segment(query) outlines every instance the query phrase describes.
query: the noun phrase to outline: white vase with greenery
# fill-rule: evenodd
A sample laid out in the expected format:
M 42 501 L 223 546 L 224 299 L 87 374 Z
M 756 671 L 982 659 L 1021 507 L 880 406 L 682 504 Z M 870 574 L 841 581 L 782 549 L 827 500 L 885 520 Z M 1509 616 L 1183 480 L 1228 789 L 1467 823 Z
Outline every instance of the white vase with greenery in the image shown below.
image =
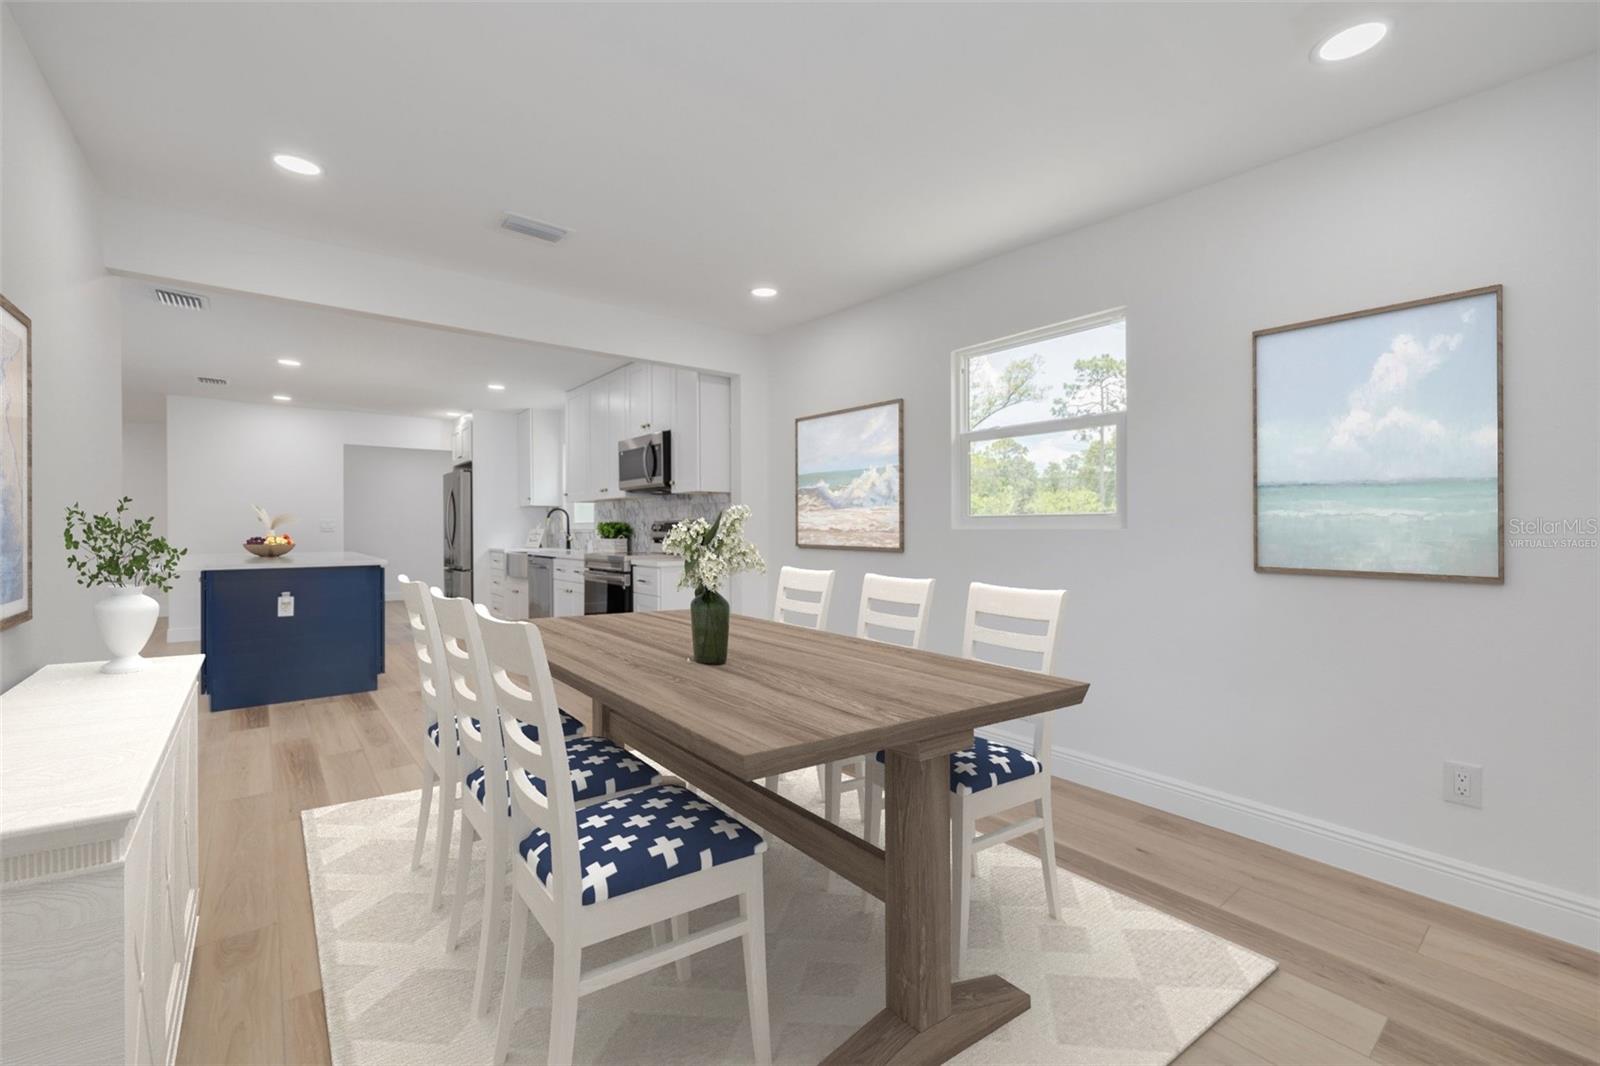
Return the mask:
M 178 561 L 187 553 L 153 534 L 153 519 L 125 517 L 132 498 L 121 497 L 113 513 L 90 516 L 76 503 L 67 508 L 64 535 L 68 566 L 76 573 L 78 583 L 85 587 L 110 586 L 114 593 L 95 605 L 96 624 L 112 658 L 101 667 L 104 673 L 126 673 L 141 670 L 145 663 L 140 654 L 152 633 L 159 615 L 159 603 L 143 591 L 150 585 L 169 592 L 176 577 Z

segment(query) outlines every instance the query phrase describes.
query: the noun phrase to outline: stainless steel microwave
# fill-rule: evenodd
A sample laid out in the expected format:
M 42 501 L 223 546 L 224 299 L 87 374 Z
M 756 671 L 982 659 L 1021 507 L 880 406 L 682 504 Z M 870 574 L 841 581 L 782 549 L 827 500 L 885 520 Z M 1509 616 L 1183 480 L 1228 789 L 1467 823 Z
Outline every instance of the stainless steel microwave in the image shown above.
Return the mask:
M 618 445 L 618 486 L 622 491 L 665 493 L 670 492 L 672 484 L 671 443 L 671 431 L 655 433 L 620 441 Z

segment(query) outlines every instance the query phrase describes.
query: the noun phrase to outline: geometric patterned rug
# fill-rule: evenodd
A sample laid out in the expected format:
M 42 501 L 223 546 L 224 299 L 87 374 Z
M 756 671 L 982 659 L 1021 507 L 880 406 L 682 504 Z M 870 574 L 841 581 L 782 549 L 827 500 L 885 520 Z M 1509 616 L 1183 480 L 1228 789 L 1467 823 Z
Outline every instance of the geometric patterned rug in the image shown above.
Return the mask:
M 1037 858 L 1003 845 L 978 854 L 965 974 L 998 973 L 1032 995 L 1032 1009 L 957 1058 L 956 1062 L 1164 1066 L 1275 970 L 1275 962 L 1062 869 L 1058 881 L 1063 920 L 1048 919 Z M 429 910 L 432 845 L 421 870 L 410 866 L 418 796 L 415 791 L 302 812 L 332 1059 L 343 1066 L 489 1062 L 504 966 L 503 951 L 491 974 L 492 1010 L 484 1019 L 469 1017 L 482 891 L 482 845 L 475 847 L 460 949 L 444 952 L 449 909 Z M 883 1006 L 883 906 L 775 838 L 765 855 L 769 997 L 775 1063 L 816 1063 Z M 737 940 L 694 956 L 691 980 L 679 983 L 671 965 L 580 999 L 575 1054 L 578 1063 L 746 1063 L 751 1054 L 741 952 Z M 544 1063 L 548 1038 L 551 950 L 533 922 L 520 995 L 527 1006 L 512 1034 L 512 1063 Z M 650 933 L 640 930 L 584 951 L 584 970 L 647 946 Z M 822 810 L 814 771 L 786 774 L 780 787 L 795 802 Z M 693 914 L 692 929 L 732 916 L 727 902 Z M 854 802 L 846 798 L 846 827 L 856 830 Z

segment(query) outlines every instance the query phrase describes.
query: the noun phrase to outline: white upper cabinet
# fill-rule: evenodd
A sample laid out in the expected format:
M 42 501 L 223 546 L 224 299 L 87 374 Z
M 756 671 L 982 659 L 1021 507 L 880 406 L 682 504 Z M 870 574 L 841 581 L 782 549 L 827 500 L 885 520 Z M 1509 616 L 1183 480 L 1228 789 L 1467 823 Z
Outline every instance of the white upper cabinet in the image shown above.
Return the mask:
M 451 440 L 452 462 L 456 464 L 472 462 L 472 416 L 464 415 L 458 418 L 453 427 Z
M 588 424 L 590 399 L 588 386 L 582 386 L 567 394 L 564 431 L 565 449 L 563 472 L 563 492 L 569 513 L 573 502 L 589 500 L 589 459 L 590 445 Z
M 546 410 L 524 410 L 518 414 L 518 482 L 522 506 L 556 506 L 562 502 L 562 412 Z
M 627 412 L 624 438 L 678 429 L 678 421 L 675 417 L 677 401 L 677 382 L 680 376 L 696 377 L 695 372 L 662 365 L 639 363 L 625 368 L 627 384 Z
M 731 488 L 731 382 L 728 378 L 667 366 L 636 362 L 568 392 L 565 426 L 565 500 L 572 502 L 612 499 L 622 495 L 617 486 L 617 442 L 656 432 L 672 431 L 673 492 L 729 492 Z

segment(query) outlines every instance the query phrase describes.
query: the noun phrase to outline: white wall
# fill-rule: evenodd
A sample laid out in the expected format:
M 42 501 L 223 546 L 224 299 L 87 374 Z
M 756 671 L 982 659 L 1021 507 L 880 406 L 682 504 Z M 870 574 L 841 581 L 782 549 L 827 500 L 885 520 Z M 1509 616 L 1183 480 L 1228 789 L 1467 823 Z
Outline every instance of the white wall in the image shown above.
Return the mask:
M 167 468 L 169 540 L 195 554 L 241 551 L 241 542 L 260 531 L 251 506 L 259 504 L 272 514 L 293 514 L 287 529 L 300 551 L 345 551 L 345 446 L 349 445 L 449 450 L 449 427 L 445 420 L 168 396 L 167 407 Z M 198 639 L 198 582 L 190 575 L 175 584 L 171 598 L 170 634 L 174 640 Z
M 167 532 L 166 451 L 165 424 L 157 422 L 124 422 L 122 429 L 122 494 L 132 497 L 131 512 L 141 517 L 153 517 L 153 532 L 164 537 Z M 153 588 L 148 591 L 160 602 L 162 616 L 168 613 L 167 595 Z
M 769 509 L 780 531 L 793 520 L 793 417 L 881 399 L 906 398 L 907 547 L 904 556 L 774 548 L 768 562 L 840 569 L 833 628 L 847 628 L 865 570 L 938 578 L 931 646 L 953 652 L 970 580 L 1071 589 L 1059 671 L 1092 682 L 1087 703 L 1059 717 L 1058 772 L 1573 940 L 1600 941 L 1600 700 L 1595 663 L 1600 576 L 1595 550 L 1510 550 L 1504 587 L 1267 575 L 1251 570 L 1251 330 L 1488 284 L 1504 283 L 1506 504 L 1508 516 L 1582 517 L 1597 514 L 1597 72 L 1593 57 L 1018 251 L 779 335 L 772 358 Z M 951 521 L 951 350 L 1119 305 L 1129 309 L 1128 528 L 1117 531 L 953 531 Z M 1484 764 L 1484 809 L 1446 805 L 1440 798 L 1443 759 Z
M 547 517 L 548 507 L 521 507 L 522 489 L 519 483 L 517 415 L 513 412 L 475 411 L 473 417 L 472 499 L 473 503 L 473 597 L 476 602 L 489 603 L 489 554 L 490 549 L 518 547 L 524 545 L 527 531 Z
M 46 663 L 106 657 L 92 621 L 92 604 L 102 593 L 79 588 L 66 568 L 61 533 L 64 508 L 75 500 L 93 512 L 111 509 L 117 496 L 121 474 L 121 339 L 117 282 L 105 274 L 101 256 L 97 188 L 89 168 L 9 10 L 0 10 L 0 217 L 0 290 L 31 319 L 33 327 L 33 619 L 0 633 L 0 689 L 6 689 Z
M 385 571 L 385 598 L 400 599 L 399 575 L 404 574 L 432 585 L 442 584 L 443 522 L 442 479 L 451 468 L 450 450 L 345 445 L 344 452 L 344 541 L 346 549 L 387 559 Z

